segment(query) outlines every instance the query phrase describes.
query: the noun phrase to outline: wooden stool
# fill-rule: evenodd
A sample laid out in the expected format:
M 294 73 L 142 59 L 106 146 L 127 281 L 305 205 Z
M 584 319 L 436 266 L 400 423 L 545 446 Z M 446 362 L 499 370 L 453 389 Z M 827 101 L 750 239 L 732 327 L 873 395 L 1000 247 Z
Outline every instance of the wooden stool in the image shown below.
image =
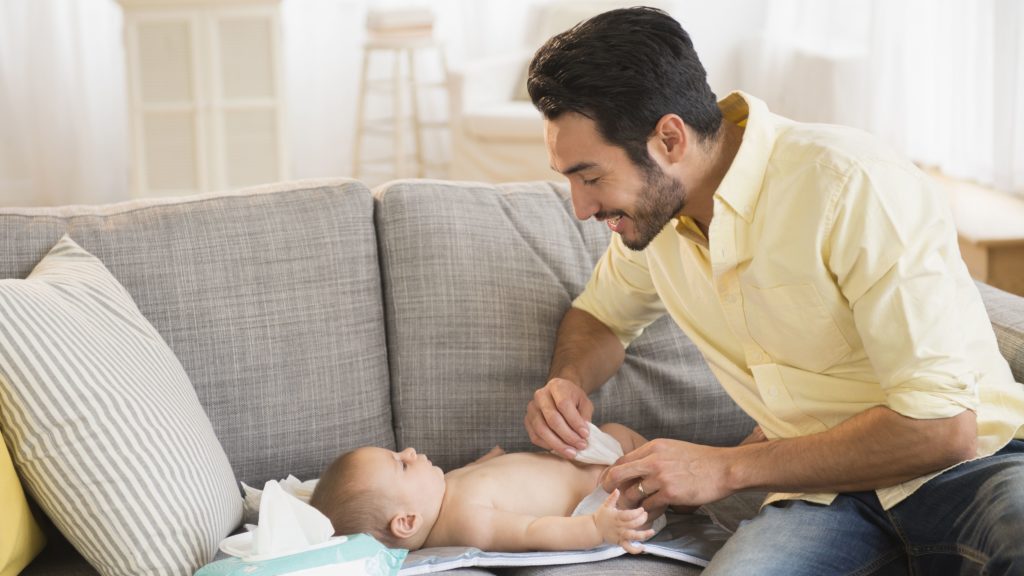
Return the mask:
M 420 34 L 371 34 L 365 43 L 361 76 L 361 89 L 358 101 L 354 150 L 353 177 L 362 178 L 370 166 L 390 166 L 392 179 L 410 176 L 424 177 L 428 167 L 446 170 L 446 162 L 427 163 L 424 155 L 423 136 L 427 129 L 448 129 L 448 121 L 426 122 L 422 120 L 420 110 L 421 89 L 428 88 L 448 89 L 445 80 L 429 82 L 417 78 L 415 53 L 420 50 L 436 51 L 443 74 L 447 69 L 442 45 L 430 33 Z M 392 138 L 392 153 L 376 159 L 365 159 L 364 140 L 372 134 Z M 367 99 L 371 93 L 385 93 L 390 95 L 392 103 L 390 116 L 372 120 L 368 118 Z M 393 64 L 389 78 L 375 81 L 370 78 L 371 58 L 376 53 L 391 54 Z M 407 162 L 412 159 L 415 170 L 410 170 Z M 407 115 L 403 105 L 407 98 L 409 103 Z M 403 59 L 408 73 L 403 75 Z M 412 136 L 411 142 L 407 142 L 410 132 Z

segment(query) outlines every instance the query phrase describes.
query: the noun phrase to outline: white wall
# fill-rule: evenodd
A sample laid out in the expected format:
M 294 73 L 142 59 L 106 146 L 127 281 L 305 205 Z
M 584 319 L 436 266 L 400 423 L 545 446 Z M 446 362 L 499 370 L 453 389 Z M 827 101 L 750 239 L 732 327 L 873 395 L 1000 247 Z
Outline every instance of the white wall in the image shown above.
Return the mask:
M 680 7 L 671 12 L 688 32 L 707 72 L 710 86 L 719 99 L 734 90 L 749 90 L 743 75 L 743 50 L 748 49 L 751 41 L 759 35 L 765 20 L 765 3 L 760 0 L 718 0 L 711 2 L 700 0 L 676 0 Z

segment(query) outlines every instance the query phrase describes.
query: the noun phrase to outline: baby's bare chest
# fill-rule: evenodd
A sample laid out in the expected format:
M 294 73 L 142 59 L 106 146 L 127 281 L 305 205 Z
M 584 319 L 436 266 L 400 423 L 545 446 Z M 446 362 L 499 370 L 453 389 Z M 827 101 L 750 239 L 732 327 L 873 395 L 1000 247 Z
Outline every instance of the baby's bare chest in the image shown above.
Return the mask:
M 605 467 L 575 464 L 557 456 L 544 453 L 515 453 L 501 456 L 457 471 L 447 477 L 448 491 L 461 501 L 472 502 L 511 512 L 541 516 L 555 515 L 568 516 L 580 501 L 596 487 L 599 474 Z

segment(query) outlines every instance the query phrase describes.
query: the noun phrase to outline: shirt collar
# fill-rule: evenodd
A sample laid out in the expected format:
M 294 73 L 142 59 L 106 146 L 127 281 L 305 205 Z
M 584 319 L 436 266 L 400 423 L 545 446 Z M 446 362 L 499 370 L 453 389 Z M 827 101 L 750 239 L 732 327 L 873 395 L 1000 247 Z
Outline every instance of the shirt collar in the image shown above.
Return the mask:
M 707 239 L 696 224 L 690 217 L 679 215 L 676 222 L 675 227 L 676 231 L 679 235 L 693 243 L 706 248 L 710 247 Z
M 725 119 L 745 128 L 739 149 L 715 194 L 748 222 L 752 220 L 767 165 L 772 152 L 776 137 L 775 122 L 765 103 L 759 99 L 742 92 L 737 91 L 730 94 L 718 103 Z

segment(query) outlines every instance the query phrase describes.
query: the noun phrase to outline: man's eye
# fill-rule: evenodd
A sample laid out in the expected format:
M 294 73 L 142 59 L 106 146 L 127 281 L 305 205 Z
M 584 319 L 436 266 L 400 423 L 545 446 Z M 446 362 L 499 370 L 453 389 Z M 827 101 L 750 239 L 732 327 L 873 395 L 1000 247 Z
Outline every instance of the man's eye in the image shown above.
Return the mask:
M 595 178 L 591 179 L 582 179 L 582 183 L 585 185 L 589 186 L 594 184 L 600 179 L 598 178 Z

